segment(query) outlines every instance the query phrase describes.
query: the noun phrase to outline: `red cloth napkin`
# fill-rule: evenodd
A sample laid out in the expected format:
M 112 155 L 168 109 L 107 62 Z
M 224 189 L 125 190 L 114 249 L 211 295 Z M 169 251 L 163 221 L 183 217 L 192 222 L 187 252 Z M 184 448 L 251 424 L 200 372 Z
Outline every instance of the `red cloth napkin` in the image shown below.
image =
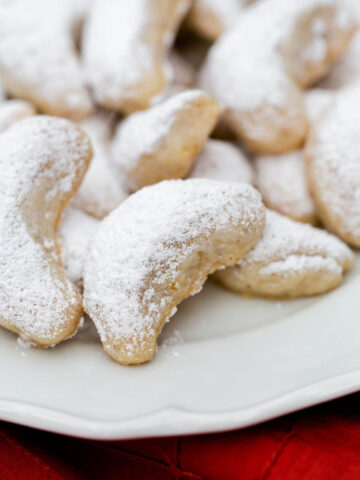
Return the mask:
M 121 480 L 297 480 L 360 480 L 360 393 L 343 399 L 281 418 L 252 428 L 219 434 L 130 441 L 102 442 L 81 440 L 34 430 L 0 422 L 0 480 L 41 479 L 57 480 L 80 480 L 84 479 Z

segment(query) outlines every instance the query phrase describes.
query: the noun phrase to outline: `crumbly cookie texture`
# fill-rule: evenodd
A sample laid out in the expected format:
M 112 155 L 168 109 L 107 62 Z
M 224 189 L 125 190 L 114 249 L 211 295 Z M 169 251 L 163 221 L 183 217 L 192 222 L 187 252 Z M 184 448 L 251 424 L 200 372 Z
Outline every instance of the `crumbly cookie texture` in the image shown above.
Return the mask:
M 138 0 L 129 2 L 114 0 L 95 0 L 89 19 L 86 25 L 83 40 L 83 49 L 85 66 L 88 80 L 97 103 L 105 107 L 121 111 L 127 114 L 150 107 L 152 98 L 158 94 L 165 88 L 167 81 L 166 75 L 165 56 L 180 22 L 190 4 L 189 0 Z
M 105 350 L 116 361 L 123 364 L 135 364 L 151 360 L 156 350 L 157 338 L 163 326 L 176 311 L 176 307 L 183 299 L 200 291 L 208 275 L 220 268 L 238 262 L 260 239 L 264 226 L 265 211 L 258 193 L 248 185 L 200 179 L 166 181 L 144 188 L 132 195 L 100 224 L 90 247 L 84 271 L 84 308 L 95 323 Z
M 307 184 L 305 168 L 304 152 L 300 149 L 286 154 L 257 157 L 255 161 L 256 178 L 255 183 L 263 198 L 264 202 L 269 208 L 298 221 L 313 224 L 317 224 L 317 216 L 315 207 L 310 195 Z
M 239 264 L 220 271 L 215 274 L 215 279 L 228 289 L 241 293 L 246 293 L 269 297 L 299 297 L 318 294 L 332 289 L 339 285 L 342 280 L 344 273 L 352 267 L 354 259 L 352 251 L 338 238 L 322 230 L 296 222 L 288 218 L 268 210 L 266 216 L 266 225 L 262 239 Z
M 314 126 L 309 137 L 306 148 L 306 164 L 309 187 L 319 214 L 326 227 L 348 243 L 356 247 L 360 247 L 360 159 L 359 155 L 360 147 L 360 112 L 358 108 L 360 100 L 360 87 L 346 89 L 337 95 L 334 102 Z
M 219 114 L 219 107 L 216 101 L 209 95 L 199 90 L 189 90 L 174 96 L 162 103 L 151 108 L 146 111 L 133 114 L 120 123 L 113 140 L 112 155 L 114 161 L 125 176 L 130 187 L 133 191 L 148 185 L 167 179 L 175 179 L 185 177 L 189 171 L 198 153 L 204 144 L 215 125 Z
M 129 193 L 124 176 L 115 167 L 111 159 L 110 146 L 111 127 L 114 116 L 112 113 L 102 112 L 98 112 L 81 123 L 81 126 L 90 138 L 92 145 L 94 154 L 89 168 L 79 189 L 72 202 L 73 206 L 80 209 L 96 218 L 101 219 L 117 207 L 120 203 L 126 199 Z
M 0 103 L 0 133 L 2 133 L 14 123 L 22 119 L 32 116 L 36 114 L 34 107 L 28 102 L 22 100 L 15 99 L 9 100 Z
M 186 19 L 186 26 L 198 34 L 211 41 L 218 39 L 225 31 L 232 27 L 244 8 L 251 3 L 251 0 L 194 0 Z
M 66 275 L 72 282 L 80 288 L 83 286 L 83 271 L 89 243 L 95 234 L 99 221 L 91 216 L 80 210 L 69 206 L 65 211 L 58 230 L 58 234 L 62 241 L 61 256 Z
M 35 116 L 19 121 L 0 135 L 1 164 L 0 193 L 0 254 L 2 269 L 0 280 L 0 325 L 17 333 L 23 338 L 43 347 L 53 345 L 72 335 L 76 330 L 83 313 L 81 298 L 76 288 L 67 278 L 61 265 L 56 233 L 56 228 L 63 210 L 78 187 L 90 161 L 91 147 L 87 137 L 81 129 L 67 120 L 44 116 Z
M 188 177 L 189 178 L 207 178 L 220 181 L 241 182 L 251 184 L 253 183 L 253 170 L 251 165 L 245 155 L 241 150 L 231 143 L 219 140 L 208 139 L 198 156 Z
M 313 125 L 321 116 L 324 112 L 331 104 L 335 97 L 336 92 L 330 90 L 319 88 L 314 88 L 305 92 L 304 96 L 307 116 L 309 121 L 310 125 Z
M 73 17 L 67 1 L 51 0 L 11 0 L 0 0 L 0 75 L 6 91 L 13 96 L 21 98 L 32 103 L 41 111 L 48 114 L 65 117 L 77 120 L 88 115 L 92 108 L 90 98 L 84 84 L 81 67 L 76 54 L 74 43 L 71 36 Z
M 247 8 L 239 18 L 235 26 L 222 36 L 210 50 L 200 77 L 200 85 L 217 99 L 224 109 L 225 119 L 250 150 L 262 154 L 277 154 L 298 148 L 304 140 L 307 132 L 307 119 L 301 89 L 320 79 L 328 71 L 329 67 L 346 49 L 355 30 L 345 5 L 333 0 L 302 0 L 301 2 L 284 0 L 263 0 Z

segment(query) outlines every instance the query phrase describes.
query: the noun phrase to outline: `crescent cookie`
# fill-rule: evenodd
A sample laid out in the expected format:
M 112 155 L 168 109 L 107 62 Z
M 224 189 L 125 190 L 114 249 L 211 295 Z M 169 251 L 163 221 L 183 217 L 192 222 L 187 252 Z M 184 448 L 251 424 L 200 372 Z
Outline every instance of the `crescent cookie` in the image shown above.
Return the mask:
M 341 240 L 325 231 L 297 222 L 268 210 L 266 216 L 266 226 L 262 239 L 239 264 L 216 273 L 215 278 L 225 287 L 236 292 L 271 297 L 299 297 L 313 295 L 325 292 L 334 288 L 340 284 L 344 273 L 352 267 L 354 259 L 353 253 Z
M 94 153 L 90 166 L 80 187 L 72 203 L 73 206 L 82 210 L 88 214 L 100 219 L 107 215 L 119 205 L 128 195 L 128 188 L 126 187 L 125 180 L 121 174 L 114 166 L 111 160 L 110 149 L 110 140 L 113 115 L 103 112 L 98 113 L 81 122 L 81 126 L 90 138 Z
M 4 132 L 4 131 L 14 123 L 22 119 L 32 116 L 36 114 L 34 107 L 29 103 L 25 101 L 21 100 L 13 99 L 15 100 L 7 100 L 0 104 L 0 133 Z
M 198 156 L 188 177 L 189 178 L 206 178 L 220 181 L 241 182 L 251 184 L 253 183 L 253 171 L 250 163 L 241 150 L 231 143 L 219 140 L 208 139 Z
M 40 111 L 53 115 L 67 117 L 77 120 L 87 116 L 91 110 L 91 102 L 83 81 L 80 65 L 76 55 L 75 48 L 71 36 L 72 18 L 69 6 L 66 1 L 52 0 L 0 0 L 0 74 L 6 91 L 13 96 L 25 99 L 34 104 Z
M 243 9 L 243 8 L 254 0 L 222 0 L 218 1 L 210 0 L 194 0 L 186 19 L 186 26 L 198 34 L 211 41 L 213 41 L 220 37 L 222 34 L 232 26 Z
M 23 338 L 43 347 L 56 344 L 73 334 L 76 330 L 83 313 L 81 298 L 76 288 L 67 278 L 61 265 L 56 233 L 56 228 L 63 210 L 78 187 L 91 159 L 91 146 L 86 136 L 82 130 L 67 120 L 44 116 L 35 116 L 19 121 L 0 135 L 0 165 L 2 174 L 0 178 L 0 259 L 2 267 L 0 277 L 0 325 L 18 334 Z
M 360 95 L 360 87 L 346 89 L 337 95 L 335 100 L 314 126 L 309 137 L 306 148 L 306 161 L 308 184 L 320 217 L 326 227 L 348 243 L 356 247 L 360 247 L 360 113 L 359 109 Z
M 76 285 L 81 288 L 83 284 L 83 271 L 89 243 L 92 238 L 95 234 L 99 221 L 86 213 L 76 208 L 68 207 L 65 211 L 60 225 L 57 232 L 62 240 L 62 246 L 61 250 L 62 256 L 62 263 L 67 277 Z
M 208 275 L 219 268 L 236 263 L 258 242 L 263 230 L 265 213 L 259 194 L 249 185 L 198 179 L 165 181 L 145 188 L 132 195 L 101 223 L 91 244 L 86 262 L 84 276 L 84 309 L 95 323 L 105 350 L 115 361 L 124 364 L 136 364 L 151 360 L 157 348 L 157 338 L 165 324 L 176 311 L 176 307 L 183 299 L 200 291 Z
M 234 131 L 251 151 L 262 154 L 279 154 L 299 147 L 304 140 L 307 132 L 307 120 L 301 89 L 318 80 L 327 72 L 330 65 L 344 53 L 350 41 L 354 28 L 345 6 L 333 0 L 303 0 L 299 1 L 279 0 L 263 0 L 247 8 L 239 18 L 235 26 L 221 37 L 210 50 L 200 77 L 200 85 L 217 99 L 224 109 L 224 117 Z
M 263 198 L 265 205 L 270 208 L 297 221 L 313 224 L 317 223 L 317 217 L 316 210 L 308 189 L 305 168 L 304 154 L 302 150 L 297 150 L 286 154 L 257 157 L 255 161 L 256 178 L 255 183 Z
M 175 179 L 185 177 L 189 171 L 197 155 L 214 127 L 219 114 L 219 107 L 216 101 L 209 95 L 199 90 L 189 90 L 174 96 L 162 103 L 142 112 L 135 113 L 124 120 L 119 126 L 114 137 L 112 151 L 114 162 L 120 167 L 120 171 L 126 176 L 130 189 L 135 190 L 166 179 Z
M 151 99 L 164 89 L 167 83 L 164 59 L 180 21 L 185 14 L 189 4 L 189 0 L 137 0 L 133 1 L 105 0 L 95 0 L 91 10 L 89 19 L 85 27 L 83 42 L 83 51 L 87 77 L 97 103 L 107 108 L 119 110 L 127 114 L 150 107 Z

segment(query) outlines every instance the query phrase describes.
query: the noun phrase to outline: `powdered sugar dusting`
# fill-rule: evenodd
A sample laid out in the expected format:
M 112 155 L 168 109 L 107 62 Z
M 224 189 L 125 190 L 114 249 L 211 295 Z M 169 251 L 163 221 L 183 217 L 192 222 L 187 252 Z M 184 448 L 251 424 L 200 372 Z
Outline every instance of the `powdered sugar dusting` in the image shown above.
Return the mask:
M 90 151 L 89 143 L 82 133 L 70 123 L 65 120 L 42 116 L 22 120 L 16 123 L 0 136 L 1 163 L 0 194 L 0 258 L 2 274 L 0 280 L 0 317 L 2 322 L 26 336 L 34 338 L 53 338 L 76 319 L 76 315 L 81 310 L 78 294 L 70 282 L 59 268 L 56 240 L 54 233 L 62 205 L 68 201 L 78 177 L 85 171 Z
M 4 131 L 11 125 L 17 121 L 30 116 L 35 115 L 35 111 L 31 104 L 25 101 L 14 99 L 15 100 L 10 100 L 0 103 L 0 134 Z
M 179 347 L 185 343 L 184 339 L 180 331 L 176 329 L 175 329 L 171 336 L 166 338 L 165 340 L 160 343 L 160 345 L 165 351 L 166 356 L 171 358 L 180 356 Z
M 89 243 L 95 234 L 99 222 L 95 219 L 80 210 L 70 207 L 65 210 L 58 232 L 62 240 L 62 261 L 67 277 L 78 286 L 82 286 L 83 278 L 83 271 Z
M 262 0 L 247 8 L 239 17 L 235 26 L 224 35 L 211 49 L 202 73 L 201 85 L 216 97 L 224 107 L 249 111 L 254 110 L 268 104 L 278 107 L 285 107 L 288 100 L 286 94 L 290 80 L 286 72 L 280 52 L 281 47 L 294 29 L 297 19 L 302 15 L 313 10 L 317 7 L 337 5 L 335 0 L 304 0 L 300 1 L 277 0 Z M 317 61 L 326 54 L 322 44 L 324 35 L 314 18 L 314 44 L 309 46 L 310 51 L 304 53 L 305 59 L 311 62 Z M 339 14 L 343 12 L 343 8 L 338 8 Z
M 143 154 L 154 152 L 158 146 L 168 135 L 176 118 L 178 113 L 194 100 L 205 94 L 200 90 L 188 90 L 172 97 L 163 103 L 155 106 L 143 112 L 134 113 L 122 122 L 118 128 L 113 141 L 113 157 L 115 162 L 118 163 L 125 172 L 129 172 L 136 167 L 138 161 Z
M 74 206 L 97 218 L 102 218 L 118 206 L 128 195 L 128 191 L 125 180 L 119 171 L 116 170 L 111 160 L 110 149 L 110 130 L 113 114 L 99 113 L 91 117 L 81 123 L 81 126 L 88 135 L 91 141 L 94 154 L 90 166 L 80 187 L 73 201 Z
M 172 309 L 177 290 L 187 291 L 189 279 L 185 274 L 181 279 L 181 285 L 177 283 L 181 272 L 188 270 L 193 275 L 195 266 L 203 256 L 210 255 L 211 263 L 221 258 L 222 249 L 230 249 L 233 241 L 234 259 L 239 246 L 260 232 L 263 210 L 259 194 L 248 185 L 196 179 L 166 181 L 144 188 L 131 196 L 102 222 L 91 245 L 84 276 L 84 305 L 87 312 L 95 322 L 103 342 L 123 342 L 126 355 L 131 357 L 135 344 L 140 347 L 154 337 L 163 313 Z M 198 291 L 202 286 L 204 272 L 196 271 L 197 279 L 190 289 Z M 213 252 L 214 238 L 218 238 L 219 243 Z M 231 244 L 221 245 L 220 238 L 225 239 Z
M 301 255 L 291 255 L 284 260 L 276 261 L 260 269 L 259 273 L 263 276 L 279 275 L 286 276 L 292 276 L 293 274 L 297 274 L 301 272 L 305 274 L 305 272 L 326 270 L 332 272 L 342 273 L 342 267 L 332 258 L 325 258 L 321 256 L 309 256 L 299 254 Z
M 285 275 L 304 274 L 311 269 L 329 269 L 329 271 L 341 272 L 344 266 L 352 262 L 353 255 L 350 249 L 338 238 L 326 232 L 308 225 L 295 222 L 267 209 L 267 219 L 263 237 L 247 256 L 244 260 L 235 267 L 237 276 L 242 279 L 242 270 L 255 265 L 262 265 L 258 272 L 261 276 L 268 276 L 274 274 Z
M 148 0 L 139 0 L 128 2 L 124 2 L 116 0 L 95 0 L 84 34 L 84 58 L 88 79 L 94 91 L 95 96 L 100 103 L 106 96 L 114 98 L 126 96 L 127 90 L 131 91 L 133 86 L 144 78 L 145 72 L 152 68 L 152 53 L 149 45 L 143 35 L 146 28 L 149 4 Z
M 312 124 L 318 120 L 324 112 L 334 99 L 335 93 L 329 90 L 324 89 L 320 88 L 315 88 L 309 90 L 305 92 L 305 103 L 307 115 L 309 120 L 310 124 Z
M 217 140 L 209 139 L 198 156 L 194 165 L 190 173 L 189 178 L 207 178 L 220 181 L 241 182 L 252 184 L 253 178 L 253 172 L 250 163 L 240 149 L 228 142 Z
M 296 220 L 314 219 L 316 215 L 316 210 L 308 190 L 305 169 L 304 155 L 302 151 L 298 150 L 287 154 L 272 156 L 261 156 L 256 159 L 256 184 L 264 199 L 264 202 L 271 208 Z
M 161 344 L 164 348 L 171 347 L 169 348 L 174 347 L 184 344 L 184 339 L 180 331 L 176 329 L 175 329 L 171 336 L 167 337 Z
M 158 70 L 163 68 L 163 57 L 173 41 L 174 35 L 180 21 L 189 5 L 189 0 L 172 0 L 172 2 L 161 2 L 145 0 L 139 0 L 127 2 L 115 0 L 95 0 L 84 34 L 84 58 L 88 81 L 98 102 L 102 104 L 111 102 L 118 105 L 123 101 L 144 94 L 136 90 L 149 88 L 155 95 L 161 87 L 161 79 L 155 77 Z M 148 85 L 143 83 L 148 79 Z
M 336 89 L 342 88 L 351 84 L 360 82 L 360 32 L 357 32 L 354 36 L 348 50 L 340 60 L 335 65 L 331 70 L 328 76 L 320 83 L 321 88 Z
M 327 28 L 325 22 L 320 18 L 316 18 L 312 25 L 312 40 L 300 53 L 303 60 L 307 61 L 312 63 L 321 62 L 326 58 L 327 52 L 327 41 L 326 37 L 327 33 Z
M 360 100 L 360 87 L 346 89 L 337 95 L 336 99 L 326 113 L 315 126 L 309 145 L 311 157 L 311 176 L 315 184 L 314 188 L 321 194 L 322 202 L 330 212 L 338 218 L 344 233 L 348 233 L 360 239 L 360 159 L 359 155 L 360 149 L 360 112 L 358 107 Z
M 84 86 L 80 66 L 76 57 L 71 37 L 71 16 L 72 12 L 68 2 L 56 0 L 34 0 L 30 2 L 26 0 L 0 0 L 0 71 L 5 87 L 8 92 L 31 101 L 41 108 L 52 113 L 53 111 L 88 112 L 91 108 L 90 100 Z

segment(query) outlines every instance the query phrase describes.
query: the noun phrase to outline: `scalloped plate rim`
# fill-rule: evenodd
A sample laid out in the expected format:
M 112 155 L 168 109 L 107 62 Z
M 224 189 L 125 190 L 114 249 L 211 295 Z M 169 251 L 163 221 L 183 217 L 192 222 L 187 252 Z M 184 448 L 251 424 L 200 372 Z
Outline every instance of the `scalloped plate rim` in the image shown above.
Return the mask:
M 360 368 L 352 371 L 316 382 L 269 400 L 247 408 L 204 413 L 187 410 L 177 406 L 169 406 L 163 409 L 126 420 L 116 421 L 101 421 L 62 412 L 58 410 L 13 400 L 0 400 L 0 419 L 5 421 L 54 433 L 95 440 L 122 440 L 139 438 L 160 437 L 176 435 L 199 434 L 232 430 L 251 426 L 305 408 L 338 398 L 348 394 L 354 393 L 360 389 Z

